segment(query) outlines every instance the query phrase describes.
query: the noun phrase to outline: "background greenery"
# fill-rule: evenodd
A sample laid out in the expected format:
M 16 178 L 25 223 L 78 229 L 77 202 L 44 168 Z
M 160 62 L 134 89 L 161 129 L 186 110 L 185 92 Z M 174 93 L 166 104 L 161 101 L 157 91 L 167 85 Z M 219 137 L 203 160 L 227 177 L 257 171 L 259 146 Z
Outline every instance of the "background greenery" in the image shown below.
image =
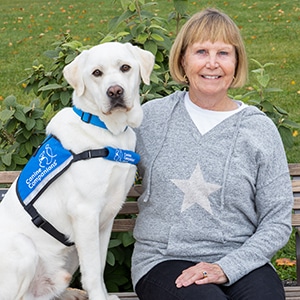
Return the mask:
M 26 76 L 25 69 L 30 68 L 33 61 L 38 58 L 41 63 L 50 64 L 50 60 L 43 56 L 43 52 L 49 49 L 52 43 L 61 39 L 62 34 L 68 32 L 77 40 L 86 45 L 95 45 L 108 31 L 108 23 L 113 17 L 122 13 L 122 8 L 119 1 L 95 1 L 91 0 L 83 1 L 60 0 L 50 1 L 37 0 L 33 1 L 29 0 L 20 1 L 16 0 L 1 0 L 0 7 L 1 20 L 0 32 L 1 36 L 0 51 L 1 76 L 0 87 L 0 100 L 11 94 L 15 95 L 20 102 L 29 103 L 32 99 L 32 95 L 23 95 L 21 82 Z M 277 1 L 271 0 L 257 1 L 242 1 L 238 0 L 230 1 L 218 0 L 216 1 L 188 1 L 188 14 L 191 14 L 205 7 L 216 7 L 224 11 L 232 17 L 240 28 L 245 41 L 249 58 L 253 58 L 262 63 L 273 62 L 274 64 L 268 71 L 272 73 L 270 85 L 282 89 L 282 93 L 274 94 L 274 102 L 287 110 L 293 120 L 300 122 L 300 107 L 298 103 L 300 96 L 300 61 L 298 57 L 299 49 L 300 21 L 300 1 Z M 172 0 L 161 0 L 149 8 L 160 17 L 167 18 L 170 12 L 174 10 Z M 300 162 L 299 142 L 300 138 L 298 136 L 295 147 L 286 150 L 290 162 Z M 176 34 L 175 21 L 170 21 L 166 26 L 168 31 L 171 36 Z M 255 64 L 250 61 L 250 69 L 255 68 Z
M 113 17 L 122 16 L 124 10 L 131 15 L 125 4 L 131 1 L 92 1 L 76 2 L 67 0 L 61 1 L 14 1 L 2 0 L 0 5 L 1 19 L 0 31 L 1 35 L 0 52 L 1 71 L 0 100 L 7 99 L 1 104 L 1 120 L 7 121 L 5 131 L 1 138 L 8 141 L 3 147 L 10 147 L 11 152 L 15 151 L 16 143 L 8 143 L 15 140 L 22 146 L 16 156 L 6 154 L 1 156 L 2 162 L 11 168 L 24 164 L 28 156 L 43 137 L 42 132 L 46 121 L 43 115 L 50 119 L 53 112 L 48 106 L 45 110 L 39 107 L 51 102 L 54 110 L 61 108 L 56 95 L 49 100 L 49 91 L 53 92 L 53 86 L 49 87 L 49 77 L 46 76 L 45 69 L 51 69 L 51 79 L 56 71 L 59 77 L 60 69 L 54 71 L 50 57 L 54 58 L 59 67 L 72 58 L 80 47 L 97 44 L 101 39 L 130 39 L 143 46 L 153 47 L 153 43 L 146 44 L 141 29 L 148 31 L 159 49 L 161 59 L 157 56 L 157 62 L 161 67 L 153 81 L 154 92 L 144 91 L 147 96 L 156 94 L 163 79 L 163 92 L 172 90 L 174 86 L 165 72 L 164 51 L 167 47 L 160 39 L 151 25 L 154 17 L 161 27 L 157 33 L 165 32 L 166 38 L 174 38 L 177 29 L 184 21 L 182 15 L 176 23 L 173 1 L 148 1 L 147 11 L 151 13 L 150 20 L 145 13 L 143 21 L 122 23 Z M 271 100 L 274 105 L 284 108 L 293 120 L 300 122 L 299 106 L 300 88 L 299 60 L 297 56 L 299 45 L 300 21 L 299 17 L 300 7 L 299 1 L 284 1 L 279 3 L 273 1 L 254 2 L 253 1 L 181 1 L 188 2 L 186 14 L 191 14 L 207 6 L 219 8 L 231 16 L 239 26 L 245 41 L 249 58 L 250 70 L 257 69 L 257 65 L 250 57 L 263 64 L 274 63 L 266 67 L 271 78 L 267 86 L 282 89 L 281 93 L 272 93 Z M 111 240 L 106 277 L 111 290 L 129 289 L 131 284 L 127 282 L 130 256 L 133 241 L 132 236 L 120 234 Z M 243 89 L 231 91 L 232 95 L 240 95 L 260 89 L 256 86 L 258 73 L 251 72 L 249 83 Z M 293 148 L 287 149 L 288 162 L 300 162 L 299 135 Z M 294 259 L 294 240 L 292 239 L 286 248 L 274 257 L 274 265 L 276 258 L 287 257 Z M 294 279 L 295 267 L 284 266 L 277 269 L 284 279 Z M 61 41 L 70 41 L 64 34 L 69 33 L 77 43 L 64 48 Z M 66 86 L 58 94 L 67 102 L 70 91 Z M 34 87 L 36 82 L 44 89 L 38 92 Z M 39 62 L 34 70 L 30 67 L 37 58 Z M 118 31 L 130 33 L 126 36 L 118 36 Z M 25 94 L 24 89 L 33 89 L 29 94 Z M 29 105 L 38 95 L 40 99 Z M 128 268 L 117 268 L 124 264 Z M 167 19 L 172 11 L 172 19 Z M 48 57 L 42 55 L 47 50 Z M 57 53 L 64 53 L 60 58 Z M 52 49 L 60 48 L 58 52 Z M 6 98 L 12 94 L 16 96 Z M 138 27 L 143 24 L 147 27 Z

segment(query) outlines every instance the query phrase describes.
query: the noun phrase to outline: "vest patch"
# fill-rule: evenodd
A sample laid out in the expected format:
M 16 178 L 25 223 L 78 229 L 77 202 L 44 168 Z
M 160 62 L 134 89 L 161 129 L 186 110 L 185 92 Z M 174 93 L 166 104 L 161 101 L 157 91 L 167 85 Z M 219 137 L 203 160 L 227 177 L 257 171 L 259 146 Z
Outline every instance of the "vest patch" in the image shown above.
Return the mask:
M 72 161 L 73 157 L 72 153 L 64 148 L 61 144 L 59 140 L 52 136 L 48 136 L 36 151 L 24 168 L 18 179 L 17 186 L 17 193 L 20 200 L 26 205 L 35 199 L 49 184 L 69 166 Z

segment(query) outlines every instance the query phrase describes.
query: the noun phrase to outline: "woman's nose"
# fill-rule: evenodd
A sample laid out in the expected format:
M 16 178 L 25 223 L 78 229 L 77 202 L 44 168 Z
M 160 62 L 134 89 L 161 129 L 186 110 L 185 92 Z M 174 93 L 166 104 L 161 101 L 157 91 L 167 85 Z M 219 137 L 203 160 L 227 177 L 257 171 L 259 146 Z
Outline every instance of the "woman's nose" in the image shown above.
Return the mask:
M 214 69 L 219 67 L 219 64 L 215 55 L 209 55 L 207 59 L 206 66 L 206 67 L 210 69 Z

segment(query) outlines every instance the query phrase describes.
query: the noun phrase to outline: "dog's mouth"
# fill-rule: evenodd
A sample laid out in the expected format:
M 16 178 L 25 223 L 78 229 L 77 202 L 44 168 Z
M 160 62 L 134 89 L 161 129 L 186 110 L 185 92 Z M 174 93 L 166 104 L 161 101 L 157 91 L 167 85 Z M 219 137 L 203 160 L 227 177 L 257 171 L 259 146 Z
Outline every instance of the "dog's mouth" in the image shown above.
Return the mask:
M 114 112 L 116 111 L 120 111 L 127 112 L 131 110 L 131 108 L 126 107 L 128 106 L 122 105 L 111 105 L 107 110 L 103 111 L 103 114 L 108 115 L 109 115 Z
M 109 114 L 116 110 L 121 111 L 125 111 L 125 112 L 130 110 L 130 108 L 126 105 L 125 100 L 125 93 L 124 89 L 121 86 L 117 85 L 113 85 L 115 86 L 110 86 L 107 90 L 106 94 L 107 94 L 109 101 L 109 103 L 106 112 L 103 113 L 105 114 Z

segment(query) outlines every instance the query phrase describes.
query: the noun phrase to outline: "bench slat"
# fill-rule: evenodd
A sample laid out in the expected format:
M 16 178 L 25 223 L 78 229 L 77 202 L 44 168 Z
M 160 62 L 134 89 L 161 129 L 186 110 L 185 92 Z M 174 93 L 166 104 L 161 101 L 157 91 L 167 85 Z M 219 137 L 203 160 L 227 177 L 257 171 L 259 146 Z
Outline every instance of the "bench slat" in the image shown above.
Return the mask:
M 283 289 L 285 289 L 286 299 L 291 300 L 299 300 L 300 298 L 300 287 L 298 286 L 288 286 Z
M 289 172 L 291 176 L 300 176 L 300 163 L 292 163 L 288 165 L 289 167 Z
M 0 184 L 11 184 L 17 177 L 20 173 L 20 171 L 1 171 L 0 174 Z
M 292 226 L 296 227 L 300 227 L 300 214 L 292 214 Z
M 122 232 L 133 231 L 133 230 L 135 223 L 135 219 L 115 219 L 114 222 L 112 231 L 115 232 Z
M 299 193 L 300 191 L 300 180 L 292 180 L 292 184 L 293 192 L 295 193 Z
M 296 210 L 300 210 L 300 197 L 294 197 L 294 202 L 293 209 Z
M 129 214 L 138 214 L 138 207 L 137 202 L 133 201 L 129 201 L 124 203 L 122 208 L 121 209 L 118 214 L 120 215 Z

